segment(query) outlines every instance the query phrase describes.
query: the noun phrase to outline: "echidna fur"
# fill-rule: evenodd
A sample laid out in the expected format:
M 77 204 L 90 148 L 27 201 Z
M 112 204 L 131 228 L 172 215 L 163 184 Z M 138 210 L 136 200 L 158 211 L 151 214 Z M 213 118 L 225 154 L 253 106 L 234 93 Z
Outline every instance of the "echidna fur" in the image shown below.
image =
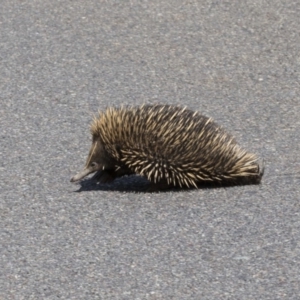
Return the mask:
M 95 117 L 91 125 L 92 143 L 91 149 L 87 159 L 85 169 L 70 180 L 77 181 L 91 173 L 97 172 L 94 178 L 103 183 L 111 181 L 118 177 L 128 174 L 137 174 L 145 177 L 154 184 L 164 184 L 168 186 L 191 187 L 197 187 L 202 183 L 210 182 L 224 184 L 255 184 L 259 183 L 263 174 L 263 170 L 256 155 L 245 151 L 237 144 L 234 138 L 218 125 L 213 120 L 200 114 L 182 107 L 167 105 L 145 105 L 134 107 L 108 107 L 105 112 L 99 112 L 99 116 Z

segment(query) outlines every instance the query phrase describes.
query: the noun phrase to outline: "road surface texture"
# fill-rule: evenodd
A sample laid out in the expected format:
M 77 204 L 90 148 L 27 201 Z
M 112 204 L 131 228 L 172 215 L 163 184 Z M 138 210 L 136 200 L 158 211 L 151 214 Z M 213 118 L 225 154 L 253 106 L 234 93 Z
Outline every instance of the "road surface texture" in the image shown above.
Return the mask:
M 152 0 L 104 1 L 1 0 L 0 21 L 0 111 L 1 116 L 0 213 L 0 299 L 125 299 L 236 299 L 291 300 L 300 298 L 300 22 L 300 2 L 296 0 L 212 1 Z M 212 117 L 235 136 L 243 147 L 259 155 L 265 162 L 265 173 L 261 185 L 150 193 L 144 192 L 147 182 L 137 177 L 122 178 L 109 185 L 98 185 L 87 180 L 80 184 L 70 184 L 69 179 L 83 167 L 90 145 L 89 125 L 95 112 L 110 105 L 131 104 L 138 105 L 143 103 L 166 103 L 183 105 Z

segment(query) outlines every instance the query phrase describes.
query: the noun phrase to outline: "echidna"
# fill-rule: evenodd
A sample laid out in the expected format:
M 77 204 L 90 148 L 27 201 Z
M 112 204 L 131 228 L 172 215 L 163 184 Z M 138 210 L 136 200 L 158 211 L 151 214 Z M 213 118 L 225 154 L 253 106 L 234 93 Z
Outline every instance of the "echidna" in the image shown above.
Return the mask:
M 197 187 L 202 183 L 210 182 L 224 184 L 255 184 L 259 183 L 263 174 L 263 169 L 260 165 L 256 155 L 248 153 L 237 144 L 234 138 L 210 118 L 204 116 L 199 113 L 181 107 L 169 105 L 145 105 L 138 107 L 131 107 L 107 108 L 105 112 L 100 112 L 98 118 L 94 118 L 91 126 L 92 144 L 84 169 L 72 178 L 71 182 L 77 181 L 91 173 L 97 172 L 94 176 L 100 183 L 105 183 L 127 174 L 137 174 L 145 177 L 151 182 L 159 185 L 186 187 Z

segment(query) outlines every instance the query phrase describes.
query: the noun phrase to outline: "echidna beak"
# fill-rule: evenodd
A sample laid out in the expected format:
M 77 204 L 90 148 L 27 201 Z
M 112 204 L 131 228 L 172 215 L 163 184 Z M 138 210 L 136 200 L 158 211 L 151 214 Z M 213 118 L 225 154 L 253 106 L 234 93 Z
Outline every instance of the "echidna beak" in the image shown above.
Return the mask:
M 71 178 L 70 182 L 75 182 L 80 180 L 89 174 L 95 171 L 88 169 L 90 168 L 86 168 L 84 169 L 80 172 Z

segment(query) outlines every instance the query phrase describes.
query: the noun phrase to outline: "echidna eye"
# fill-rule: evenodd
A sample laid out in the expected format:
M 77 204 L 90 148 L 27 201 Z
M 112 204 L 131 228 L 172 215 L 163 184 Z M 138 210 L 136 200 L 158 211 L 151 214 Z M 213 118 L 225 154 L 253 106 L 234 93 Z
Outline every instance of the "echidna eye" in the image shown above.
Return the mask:
M 95 167 L 97 167 L 97 163 L 96 162 L 92 162 L 90 166 L 94 168 Z

